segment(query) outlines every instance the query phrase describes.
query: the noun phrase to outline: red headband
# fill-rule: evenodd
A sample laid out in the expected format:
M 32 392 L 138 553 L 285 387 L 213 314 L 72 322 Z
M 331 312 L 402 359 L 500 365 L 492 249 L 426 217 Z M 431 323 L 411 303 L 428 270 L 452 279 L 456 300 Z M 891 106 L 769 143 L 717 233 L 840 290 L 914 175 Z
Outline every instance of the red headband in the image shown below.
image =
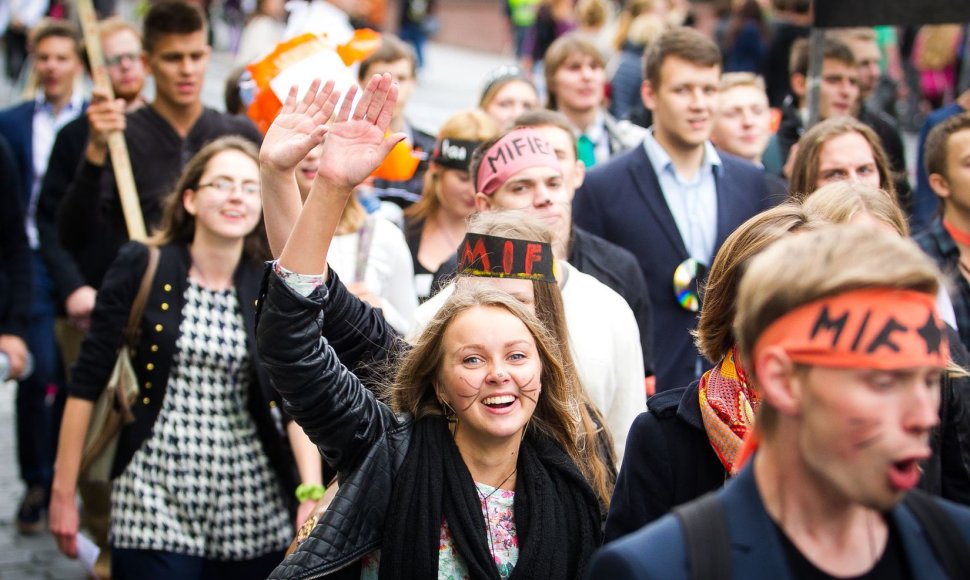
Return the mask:
M 755 361 L 765 348 L 781 346 L 793 361 L 811 365 L 844 368 L 865 368 L 891 370 L 929 366 L 944 367 L 950 357 L 945 329 L 936 310 L 934 296 L 915 291 L 884 289 L 862 289 L 824 298 L 801 306 L 776 320 L 763 332 L 754 349 Z
M 477 191 L 491 195 L 513 176 L 523 170 L 534 167 L 549 167 L 561 173 L 561 165 L 552 147 L 537 129 L 523 128 L 512 130 L 490 147 L 481 159 L 476 178 Z

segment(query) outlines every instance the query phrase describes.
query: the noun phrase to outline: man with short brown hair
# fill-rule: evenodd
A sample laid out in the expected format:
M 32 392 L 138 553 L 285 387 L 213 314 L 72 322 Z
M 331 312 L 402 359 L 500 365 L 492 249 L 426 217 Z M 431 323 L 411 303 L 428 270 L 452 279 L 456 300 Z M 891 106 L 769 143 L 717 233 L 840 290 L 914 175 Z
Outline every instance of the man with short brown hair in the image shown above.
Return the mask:
M 66 247 L 87 248 L 85 278 L 96 289 L 118 250 L 128 237 L 113 173 L 110 169 L 106 137 L 110 130 L 124 129 L 142 213 L 149 231 L 160 222 L 163 201 L 174 186 L 184 164 L 209 141 L 225 135 L 240 135 L 256 143 L 261 142 L 261 135 L 248 119 L 219 112 L 203 106 L 202 91 L 211 51 L 207 41 L 208 26 L 200 7 L 183 0 L 162 0 L 152 5 L 145 17 L 142 62 L 151 71 L 155 86 L 155 98 L 148 105 L 127 113 L 116 101 L 99 100 L 93 103 L 88 114 L 93 129 L 75 179 L 66 192 L 59 213 L 59 232 Z
M 871 71 L 863 73 L 856 55 L 852 48 L 844 42 L 846 35 L 831 35 L 826 37 L 823 50 L 824 57 L 822 62 L 820 100 L 818 105 L 819 121 L 838 116 L 853 116 L 874 130 L 878 135 L 889 160 L 893 175 L 893 180 L 899 197 L 908 204 L 911 196 L 911 187 L 908 183 L 903 144 L 897 127 L 891 118 L 864 106 L 863 78 L 869 79 Z M 799 41 L 793 46 L 790 63 L 792 94 L 783 107 L 783 117 L 777 133 L 782 159 L 788 159 L 791 148 L 808 128 L 807 94 L 809 46 L 806 41 Z M 859 54 L 868 60 L 871 56 L 867 50 Z
M 719 49 L 712 41 L 694 30 L 682 28 L 666 32 L 647 50 L 641 96 L 645 105 L 653 111 L 654 124 L 641 145 L 590 171 L 573 204 L 576 225 L 630 251 L 639 261 L 650 296 L 654 318 L 654 357 L 658 391 L 685 386 L 700 376 L 707 366 L 694 345 L 690 333 L 695 326 L 701 299 L 696 290 L 721 243 L 732 230 L 752 215 L 772 205 L 763 170 L 732 156 L 718 152 L 710 142 L 721 69 Z

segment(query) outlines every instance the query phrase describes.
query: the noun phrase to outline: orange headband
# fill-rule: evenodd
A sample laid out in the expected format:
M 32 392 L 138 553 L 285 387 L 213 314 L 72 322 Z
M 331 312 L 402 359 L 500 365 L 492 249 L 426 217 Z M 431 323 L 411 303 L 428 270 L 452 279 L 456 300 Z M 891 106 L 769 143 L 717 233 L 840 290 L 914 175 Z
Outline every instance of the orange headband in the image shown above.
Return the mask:
M 779 346 L 796 362 L 811 365 L 842 368 L 866 368 L 890 370 L 928 366 L 944 367 L 950 357 L 945 329 L 937 313 L 933 296 L 915 291 L 884 289 L 864 289 L 831 296 L 803 305 L 774 321 L 759 338 L 754 349 L 755 361 L 765 348 Z

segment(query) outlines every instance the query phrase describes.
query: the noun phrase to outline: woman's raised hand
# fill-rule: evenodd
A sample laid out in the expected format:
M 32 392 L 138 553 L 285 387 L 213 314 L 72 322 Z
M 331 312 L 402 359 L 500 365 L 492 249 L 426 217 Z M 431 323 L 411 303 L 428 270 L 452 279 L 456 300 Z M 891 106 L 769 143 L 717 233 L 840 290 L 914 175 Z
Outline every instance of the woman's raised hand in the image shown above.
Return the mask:
M 294 171 L 298 164 L 306 157 L 308 153 L 322 141 L 327 132 L 327 124 L 340 98 L 340 92 L 334 90 L 334 81 L 329 81 L 321 87 L 321 80 L 315 80 L 310 86 L 303 98 L 297 102 L 297 86 L 292 86 L 280 112 L 267 131 L 260 150 L 260 164 L 280 172 Z
M 322 150 L 318 173 L 320 178 L 342 188 L 353 188 L 366 179 L 382 162 L 396 144 L 406 137 L 403 133 L 387 134 L 397 101 L 398 89 L 390 74 L 373 75 L 368 83 L 360 100 L 354 108 L 352 104 L 357 90 L 355 86 L 350 88 L 337 115 L 336 122 L 330 127 Z

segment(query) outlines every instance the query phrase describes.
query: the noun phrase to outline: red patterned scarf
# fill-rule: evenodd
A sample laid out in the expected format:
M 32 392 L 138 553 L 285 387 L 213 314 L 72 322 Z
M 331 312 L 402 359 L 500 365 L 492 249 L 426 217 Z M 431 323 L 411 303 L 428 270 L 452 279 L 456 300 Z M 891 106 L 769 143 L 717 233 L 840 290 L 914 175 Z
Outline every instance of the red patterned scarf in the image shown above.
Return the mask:
M 744 440 L 753 429 L 755 414 L 760 403 L 759 395 L 749 387 L 745 372 L 738 363 L 737 348 L 733 347 L 721 362 L 701 377 L 699 388 L 699 403 L 704 426 L 712 446 L 729 475 L 734 476 L 740 469 L 738 458 Z

